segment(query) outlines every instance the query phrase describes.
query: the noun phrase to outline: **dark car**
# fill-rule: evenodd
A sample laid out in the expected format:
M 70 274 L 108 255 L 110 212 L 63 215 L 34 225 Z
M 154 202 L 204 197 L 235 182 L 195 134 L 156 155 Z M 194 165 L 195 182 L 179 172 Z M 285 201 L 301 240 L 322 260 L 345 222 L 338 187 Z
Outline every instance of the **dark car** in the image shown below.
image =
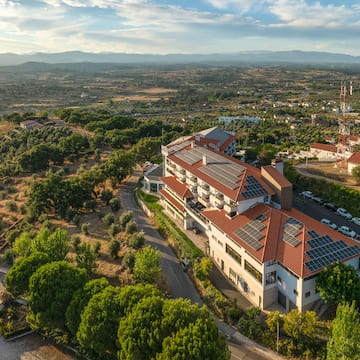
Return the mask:
M 321 205 L 324 203 L 323 199 L 322 199 L 319 197 L 313 197 L 313 199 L 312 200 L 317 203 Z
M 337 210 L 337 206 L 332 203 L 326 202 L 328 203 L 324 203 L 324 207 L 325 207 L 330 210 L 335 212 Z

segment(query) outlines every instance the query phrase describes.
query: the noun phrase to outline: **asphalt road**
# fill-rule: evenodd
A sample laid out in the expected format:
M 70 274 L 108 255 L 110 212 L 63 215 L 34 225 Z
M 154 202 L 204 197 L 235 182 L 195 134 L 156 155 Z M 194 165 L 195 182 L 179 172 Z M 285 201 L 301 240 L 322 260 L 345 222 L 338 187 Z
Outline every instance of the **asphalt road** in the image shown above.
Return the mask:
M 297 209 L 320 221 L 320 220 L 324 218 L 328 219 L 337 225 L 338 227 L 343 226 L 347 226 L 358 234 L 360 234 L 360 226 L 359 226 L 337 214 L 337 213 L 332 211 L 317 203 L 312 200 L 308 199 L 304 199 L 298 195 L 299 194 L 294 193 L 293 202 L 293 206 Z
M 160 235 L 155 229 L 147 217 L 134 201 L 133 192 L 137 182 L 139 173 L 135 172 L 122 187 L 121 194 L 121 199 L 122 207 L 126 210 L 131 210 L 134 215 L 134 219 L 137 223 L 139 230 L 144 230 L 146 243 L 161 251 L 162 256 L 160 264 L 168 284 L 170 293 L 176 298 L 182 297 L 189 299 L 194 303 L 198 303 L 202 305 L 202 301 L 193 284 L 189 277 L 183 270 L 177 258 L 171 249 Z
M 252 347 L 250 347 L 244 344 L 239 345 L 229 341 L 228 345 L 231 352 L 231 360 L 266 360 L 270 359 L 268 355 L 263 355 Z

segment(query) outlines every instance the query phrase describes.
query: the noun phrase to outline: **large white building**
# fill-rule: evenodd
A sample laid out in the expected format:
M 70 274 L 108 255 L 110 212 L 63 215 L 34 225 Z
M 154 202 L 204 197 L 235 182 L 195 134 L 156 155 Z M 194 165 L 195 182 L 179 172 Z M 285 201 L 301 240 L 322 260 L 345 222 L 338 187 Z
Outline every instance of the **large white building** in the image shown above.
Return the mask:
M 164 159 L 164 176 L 161 180 L 165 186 L 160 190 L 166 211 L 186 229 L 190 229 L 195 226 L 202 230 L 208 238 L 208 253 L 221 270 L 252 303 L 262 309 L 267 309 L 274 305 L 280 305 L 288 311 L 294 308 L 305 311 L 314 307 L 321 299 L 315 288 L 315 280 L 318 273 L 326 266 L 338 260 L 359 268 L 360 247 L 355 241 L 324 225 L 305 214 L 292 208 L 292 185 L 281 173 L 282 161 L 264 167 L 260 170 L 224 154 L 223 150 L 213 147 L 211 141 L 202 141 L 194 135 L 177 140 L 162 148 Z

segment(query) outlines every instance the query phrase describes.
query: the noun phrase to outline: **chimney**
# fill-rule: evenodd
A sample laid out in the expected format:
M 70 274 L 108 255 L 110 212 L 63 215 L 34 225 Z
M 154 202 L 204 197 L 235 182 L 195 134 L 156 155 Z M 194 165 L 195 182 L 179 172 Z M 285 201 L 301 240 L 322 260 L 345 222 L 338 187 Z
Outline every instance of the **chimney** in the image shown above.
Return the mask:
M 195 146 L 195 142 L 193 140 L 191 143 L 191 148 L 192 150 Z
M 202 161 L 204 166 L 206 166 L 208 163 L 207 155 L 205 154 L 203 154 L 203 161 Z

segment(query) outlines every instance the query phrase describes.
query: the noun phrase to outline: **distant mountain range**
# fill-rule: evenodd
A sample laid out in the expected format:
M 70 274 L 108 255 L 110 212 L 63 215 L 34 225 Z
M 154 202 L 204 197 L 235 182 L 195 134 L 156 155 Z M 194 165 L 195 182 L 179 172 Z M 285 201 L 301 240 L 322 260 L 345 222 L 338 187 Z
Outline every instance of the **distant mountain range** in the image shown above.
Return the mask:
M 205 55 L 197 54 L 174 54 L 164 55 L 142 54 L 108 53 L 89 53 L 78 51 L 70 51 L 72 52 L 50 53 L 39 53 L 19 55 L 20 54 L 6 53 L 0 54 L 0 66 L 14 66 L 30 62 L 37 63 L 57 64 L 84 63 L 133 64 L 193 64 L 195 63 L 224 65 L 231 64 L 267 64 L 271 65 L 282 64 L 320 64 L 325 65 L 356 64 L 360 64 L 360 56 L 353 56 L 342 54 L 319 52 L 293 51 L 276 51 L 246 52 L 227 54 L 209 54 Z

